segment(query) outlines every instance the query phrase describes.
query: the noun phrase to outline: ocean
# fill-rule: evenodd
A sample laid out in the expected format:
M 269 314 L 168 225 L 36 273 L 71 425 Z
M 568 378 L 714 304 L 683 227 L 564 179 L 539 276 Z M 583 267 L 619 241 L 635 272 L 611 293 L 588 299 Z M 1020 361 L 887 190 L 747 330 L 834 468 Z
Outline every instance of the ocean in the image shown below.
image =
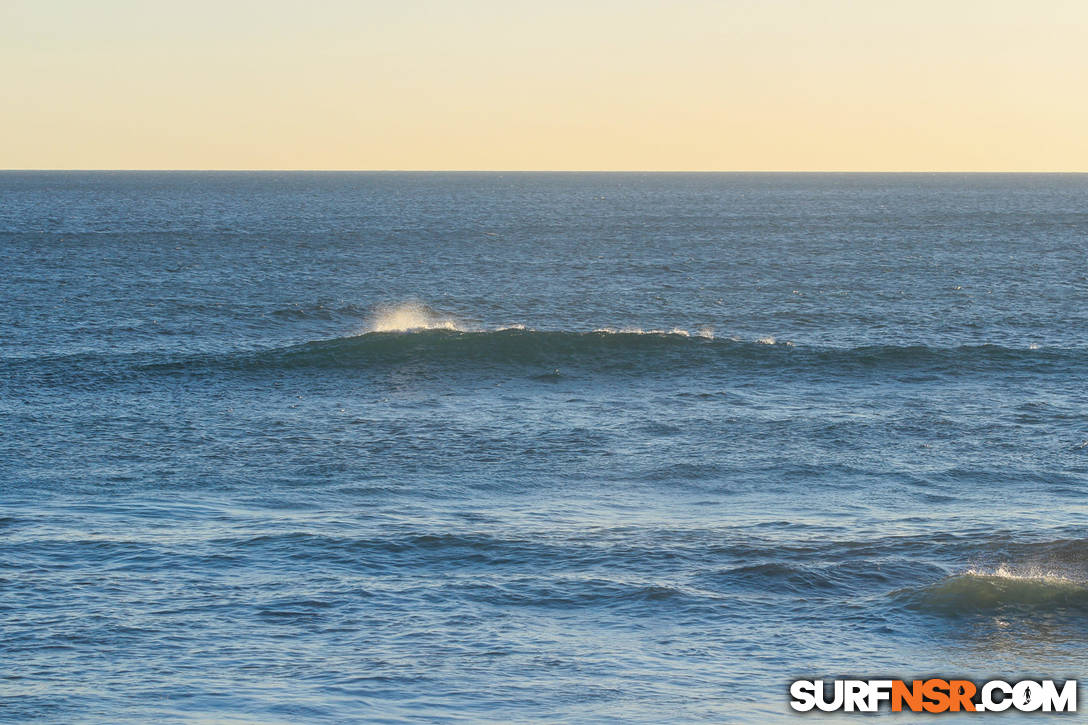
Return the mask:
M 789 709 L 790 681 L 855 677 L 1079 678 L 1088 669 L 1088 175 L 507 173 L 3 172 L 0 176 L 0 326 L 0 720 L 37 723 L 686 722 L 758 723 L 806 719 Z M 1005 714 L 1004 722 L 1051 721 L 1040 714 Z

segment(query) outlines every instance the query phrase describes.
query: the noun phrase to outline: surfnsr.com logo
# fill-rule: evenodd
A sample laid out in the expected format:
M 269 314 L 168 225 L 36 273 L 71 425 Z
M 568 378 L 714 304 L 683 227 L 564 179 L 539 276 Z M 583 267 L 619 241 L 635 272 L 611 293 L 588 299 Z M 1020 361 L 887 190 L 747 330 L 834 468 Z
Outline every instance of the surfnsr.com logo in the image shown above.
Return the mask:
M 1054 680 L 1024 680 L 1013 683 L 1000 680 L 993 680 L 978 684 L 967 679 L 933 679 L 909 681 L 888 679 L 834 680 L 826 683 L 822 680 L 797 680 L 790 685 L 791 708 L 800 712 L 812 711 L 877 712 L 886 703 L 892 712 L 998 712 L 1012 709 L 1023 712 L 1075 712 L 1077 708 L 1077 680 L 1067 680 L 1059 686 Z

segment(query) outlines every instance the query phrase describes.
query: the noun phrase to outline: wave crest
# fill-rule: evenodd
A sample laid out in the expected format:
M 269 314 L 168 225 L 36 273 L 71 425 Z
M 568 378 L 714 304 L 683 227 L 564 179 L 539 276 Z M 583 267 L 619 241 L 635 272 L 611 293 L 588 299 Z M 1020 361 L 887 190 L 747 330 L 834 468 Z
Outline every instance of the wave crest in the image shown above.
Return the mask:
M 426 305 L 419 303 L 406 303 L 396 306 L 379 308 L 374 315 L 368 328 L 368 332 L 405 332 L 419 330 L 440 330 L 463 331 L 464 327 L 452 317 L 441 313 Z
M 1059 572 L 1032 568 L 1021 570 L 1004 565 L 992 570 L 971 570 L 951 576 L 923 588 L 899 591 L 899 596 L 912 608 L 948 616 L 955 616 L 997 612 L 1009 610 L 1030 611 L 1072 610 L 1088 613 L 1088 582 Z
M 258 351 L 189 356 L 136 363 L 138 369 L 190 374 L 198 366 L 262 371 L 304 368 L 364 369 L 409 364 L 452 374 L 467 371 L 526 369 L 532 372 L 577 370 L 625 374 L 660 374 L 681 369 L 717 369 L 734 373 L 790 370 L 814 372 L 831 377 L 854 377 L 860 374 L 915 374 L 966 375 L 974 372 L 1011 369 L 1076 373 L 1088 370 L 1088 355 L 1078 350 L 1051 350 L 1046 355 L 990 345 L 949 348 L 878 346 L 839 349 L 795 347 L 789 341 L 765 342 L 681 334 L 673 330 L 547 331 L 516 326 L 476 331 L 463 329 L 455 319 L 421 310 L 418 314 L 408 311 L 374 318 L 382 330 Z M 59 360 L 70 374 L 83 358 Z M 9 362 L 8 367 L 31 364 L 25 362 Z M 94 367 L 94 357 L 84 362 Z

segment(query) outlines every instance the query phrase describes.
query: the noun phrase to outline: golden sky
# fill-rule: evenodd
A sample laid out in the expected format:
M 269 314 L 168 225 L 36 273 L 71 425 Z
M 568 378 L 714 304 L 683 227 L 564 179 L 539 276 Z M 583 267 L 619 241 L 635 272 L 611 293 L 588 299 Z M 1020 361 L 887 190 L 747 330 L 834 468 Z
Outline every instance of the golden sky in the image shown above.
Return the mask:
M 1026 0 L 670 0 L 356 0 L 183 0 L 0 0 L 0 168 L 287 169 L 472 169 L 968 171 L 1088 171 L 1088 1 Z

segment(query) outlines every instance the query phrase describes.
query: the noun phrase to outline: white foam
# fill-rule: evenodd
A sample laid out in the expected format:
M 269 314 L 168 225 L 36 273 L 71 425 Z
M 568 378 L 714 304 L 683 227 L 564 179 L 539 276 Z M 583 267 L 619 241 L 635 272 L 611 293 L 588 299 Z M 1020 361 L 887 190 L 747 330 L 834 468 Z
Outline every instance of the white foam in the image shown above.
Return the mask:
M 992 569 L 976 568 L 968 569 L 964 574 L 968 576 L 986 577 L 1019 581 L 1033 581 L 1051 584 L 1082 584 L 1085 583 L 1062 572 L 1035 566 L 1018 566 L 1003 563 Z
M 439 329 L 460 331 L 464 328 L 452 317 L 442 315 L 424 305 L 417 303 L 407 303 L 396 306 L 379 309 L 375 314 L 369 326 L 369 332 L 399 332 L 417 330 Z
M 405 332 L 425 330 L 446 330 L 462 332 L 471 332 L 521 330 L 533 330 L 524 324 L 516 323 L 490 328 L 471 327 L 452 316 L 437 311 L 424 304 L 417 302 L 408 302 L 397 305 L 383 307 L 376 310 L 364 332 Z M 707 324 L 692 331 L 681 327 L 646 329 L 634 326 L 616 327 L 602 327 L 594 329 L 594 333 L 645 335 L 668 335 L 682 337 L 697 337 L 707 339 L 714 339 L 714 329 Z M 777 343 L 774 337 L 759 338 L 758 343 L 773 345 Z M 738 337 L 731 340 L 740 341 Z
M 596 328 L 592 331 L 596 333 L 615 334 L 650 335 L 672 335 L 684 337 L 691 337 L 692 333 L 686 329 L 675 327 L 668 329 L 651 329 L 647 330 L 639 327 L 625 327 L 621 328 L 609 327 L 603 327 L 601 328 Z
M 647 331 L 637 327 L 627 327 L 621 328 L 609 327 L 595 328 L 592 332 L 611 334 L 648 334 Z

